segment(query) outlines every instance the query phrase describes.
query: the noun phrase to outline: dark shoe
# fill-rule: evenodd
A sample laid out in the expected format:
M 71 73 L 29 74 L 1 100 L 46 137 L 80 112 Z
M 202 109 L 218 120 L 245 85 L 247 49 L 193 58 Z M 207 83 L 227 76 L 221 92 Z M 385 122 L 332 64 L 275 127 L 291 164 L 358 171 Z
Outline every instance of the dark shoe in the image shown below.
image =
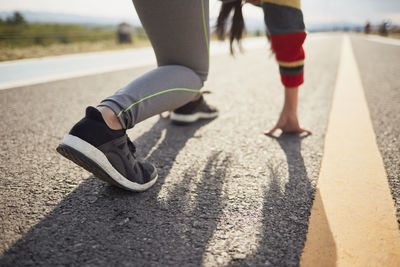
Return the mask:
M 170 116 L 171 121 L 178 124 L 186 124 L 195 122 L 201 119 L 212 119 L 218 116 L 218 110 L 212 106 L 207 104 L 202 95 L 199 100 L 190 102 L 183 106 L 173 111 Z
M 101 114 L 96 108 L 88 107 L 86 110 L 86 116 L 71 129 L 70 133 L 65 136 L 61 144 L 57 147 L 57 151 L 62 155 L 93 174 L 98 178 L 103 180 L 113 185 L 132 191 L 144 191 L 151 187 L 156 181 L 158 176 L 156 168 L 151 164 L 146 162 L 138 161 L 135 156 L 135 147 L 126 134 L 124 130 L 112 130 L 106 124 Z

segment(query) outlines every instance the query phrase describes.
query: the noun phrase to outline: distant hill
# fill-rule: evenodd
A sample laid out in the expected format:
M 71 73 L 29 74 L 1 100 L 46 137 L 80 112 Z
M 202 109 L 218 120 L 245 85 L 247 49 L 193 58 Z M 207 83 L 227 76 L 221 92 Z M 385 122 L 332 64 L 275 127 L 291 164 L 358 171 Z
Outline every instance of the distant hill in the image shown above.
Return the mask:
M 364 25 L 354 23 L 350 23 L 343 21 L 342 22 L 324 23 L 306 23 L 306 27 L 307 31 L 312 32 L 321 32 L 340 31 L 344 31 L 342 30 L 349 31 L 353 31 L 362 30 L 364 26 Z

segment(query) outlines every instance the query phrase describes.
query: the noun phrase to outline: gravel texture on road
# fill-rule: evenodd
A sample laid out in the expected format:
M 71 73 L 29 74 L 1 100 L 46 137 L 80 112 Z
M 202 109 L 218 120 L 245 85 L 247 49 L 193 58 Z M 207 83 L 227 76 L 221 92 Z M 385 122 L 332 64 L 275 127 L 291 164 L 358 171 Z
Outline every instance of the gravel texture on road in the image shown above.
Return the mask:
M 137 145 L 138 155 L 156 164 L 159 172 L 159 181 L 149 190 L 142 193 L 130 193 L 108 185 L 56 154 L 55 148 L 72 125 L 83 116 L 84 107 L 95 104 L 151 67 L 140 68 L 0 91 L 0 111 L 3 117 L 1 125 L 0 176 L 1 233 L 0 238 L 0 266 L 59 265 L 82 266 L 226 266 L 298 266 L 303 247 L 323 150 L 324 137 L 341 47 L 341 36 L 333 36 L 307 40 L 306 84 L 301 88 L 299 111 L 302 124 L 314 132 L 311 136 L 284 135 L 274 138 L 264 136 L 263 131 L 272 127 L 277 120 L 283 99 L 283 89 L 279 80 L 278 67 L 267 48 L 247 51 L 234 57 L 219 55 L 212 58 L 209 79 L 205 89 L 214 91 L 206 100 L 219 107 L 220 115 L 217 119 L 186 126 L 175 126 L 166 119 L 156 116 L 136 126 L 128 133 Z
M 379 148 L 383 158 L 391 190 L 394 200 L 397 212 L 397 218 L 400 227 L 400 82 L 399 78 L 400 70 L 400 46 L 378 43 L 359 38 L 352 38 L 353 49 L 357 60 L 361 75 L 362 81 L 366 96 Z

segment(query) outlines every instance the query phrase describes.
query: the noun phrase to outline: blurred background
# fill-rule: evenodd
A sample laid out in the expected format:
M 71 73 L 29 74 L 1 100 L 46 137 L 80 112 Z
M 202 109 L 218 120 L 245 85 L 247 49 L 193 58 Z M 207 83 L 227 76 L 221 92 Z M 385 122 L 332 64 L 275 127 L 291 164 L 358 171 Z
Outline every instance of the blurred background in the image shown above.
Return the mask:
M 32 0 L 0 0 L 0 61 L 84 52 L 122 49 L 146 46 L 150 45 L 139 19 L 130 0 L 72 0 L 66 1 Z M 372 34 L 400 38 L 400 0 L 355 0 L 351 1 L 341 0 L 303 0 L 302 4 L 307 30 L 311 32 L 328 32 L 335 31 L 356 32 L 362 34 Z M 243 11 L 246 23 L 247 36 L 263 36 L 265 31 L 262 9 L 246 4 Z M 210 0 L 210 26 L 214 26 L 219 10 L 220 2 L 216 0 Z

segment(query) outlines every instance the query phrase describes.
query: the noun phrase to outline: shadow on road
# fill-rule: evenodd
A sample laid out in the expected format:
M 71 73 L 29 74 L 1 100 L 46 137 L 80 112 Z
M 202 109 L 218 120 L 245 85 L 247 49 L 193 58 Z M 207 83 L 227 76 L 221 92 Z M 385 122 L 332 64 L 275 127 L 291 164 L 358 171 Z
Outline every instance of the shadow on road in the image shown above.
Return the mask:
M 189 165 L 182 170 L 183 180 L 178 184 L 173 186 L 166 199 L 161 201 L 158 196 L 177 156 L 188 140 L 193 137 L 198 129 L 208 122 L 203 122 L 184 127 L 173 126 L 166 120 L 160 119 L 151 129 L 136 140 L 142 154 L 150 154 L 150 161 L 156 162 L 160 170 L 159 180 L 153 188 L 143 193 L 131 193 L 106 185 L 92 176 L 86 180 L 60 203 L 52 212 L 36 225 L 22 238 L 6 252 L 0 260 L 0 266 L 52 265 L 91 266 L 130 266 L 134 265 L 143 266 L 175 265 L 179 262 L 183 265 L 201 265 L 207 244 L 215 229 L 223 207 L 221 196 L 222 186 L 230 168 L 230 156 L 220 150 L 210 154 L 204 166 Z
M 280 166 L 269 165 L 271 178 L 271 182 L 265 193 L 263 208 L 262 212 L 263 216 L 263 226 L 260 240 L 257 251 L 249 257 L 243 260 L 247 265 L 252 266 L 266 265 L 267 266 L 298 266 L 302 253 L 306 237 L 311 209 L 315 191 L 311 186 L 301 151 L 301 141 L 309 135 L 303 136 L 295 134 L 282 134 L 279 138 L 273 137 L 278 143 L 284 152 L 287 160 L 289 176 L 283 191 L 281 187 L 283 177 L 278 175 Z M 325 241 L 328 240 L 333 244 L 331 257 L 327 258 L 322 266 L 334 266 L 336 261 L 335 247 L 330 229 L 325 215 L 320 217 L 326 220 L 320 220 L 321 228 L 324 232 Z M 231 265 L 240 265 L 244 262 L 232 262 Z M 323 207 L 320 211 L 324 212 Z
M 0 266 L 56 265 L 89 266 L 133 266 L 161 266 L 170 265 L 197 266 L 202 265 L 207 246 L 221 218 L 225 203 L 222 194 L 222 186 L 230 173 L 232 156 L 222 151 L 216 151 L 207 156 L 207 162 L 203 165 L 192 163 L 179 168 L 180 172 L 179 182 L 170 186 L 167 180 L 178 155 L 189 139 L 194 138 L 198 129 L 204 126 L 207 121 L 184 127 L 173 126 L 166 119 L 159 119 L 151 129 L 135 140 L 142 156 L 147 155 L 150 161 L 157 163 L 160 175 L 159 180 L 153 188 L 143 193 L 131 193 L 105 184 L 91 176 L 69 195 L 47 216 L 6 252 L 0 260 Z M 255 252 L 246 258 L 233 260 L 229 265 L 268 266 L 298 266 L 305 241 L 312 202 L 315 192 L 310 183 L 301 150 L 301 143 L 304 137 L 283 134 L 276 140 L 286 155 L 289 173 L 288 179 L 283 190 L 279 166 L 269 165 L 271 182 L 266 190 L 263 204 L 261 237 Z M 324 266 L 334 266 L 336 262 L 336 249 L 324 211 L 322 202 L 317 193 L 316 201 L 320 208 L 320 229 L 323 240 L 314 235 L 316 247 L 329 243 L 332 247 L 329 257 L 324 258 Z M 167 189 L 168 193 L 162 197 L 159 195 Z M 311 247 L 310 254 L 314 253 Z

